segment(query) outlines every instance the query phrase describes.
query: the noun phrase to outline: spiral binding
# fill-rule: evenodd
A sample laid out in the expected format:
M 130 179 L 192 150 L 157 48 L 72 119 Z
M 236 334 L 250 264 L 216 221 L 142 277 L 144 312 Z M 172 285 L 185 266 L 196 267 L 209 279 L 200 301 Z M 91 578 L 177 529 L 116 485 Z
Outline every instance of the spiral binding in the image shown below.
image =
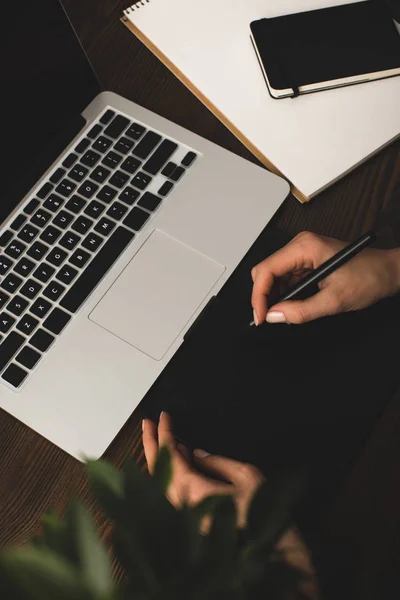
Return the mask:
M 128 15 L 136 10 L 140 9 L 143 5 L 144 6 L 151 1 L 149 0 L 138 0 L 138 1 L 134 3 L 134 4 L 123 11 L 125 15 Z

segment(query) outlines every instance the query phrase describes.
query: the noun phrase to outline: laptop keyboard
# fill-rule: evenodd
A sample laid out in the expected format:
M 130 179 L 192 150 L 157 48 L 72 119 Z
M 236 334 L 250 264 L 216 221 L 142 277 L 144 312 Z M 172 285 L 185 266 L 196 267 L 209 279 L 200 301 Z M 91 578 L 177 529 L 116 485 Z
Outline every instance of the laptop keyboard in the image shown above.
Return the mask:
M 197 154 L 190 149 L 108 108 L 34 195 L 21 208 L 19 213 L 0 235 L 0 378 L 14 388 L 21 386 L 103 277 L 137 234 L 148 224 L 150 218 L 197 158 Z

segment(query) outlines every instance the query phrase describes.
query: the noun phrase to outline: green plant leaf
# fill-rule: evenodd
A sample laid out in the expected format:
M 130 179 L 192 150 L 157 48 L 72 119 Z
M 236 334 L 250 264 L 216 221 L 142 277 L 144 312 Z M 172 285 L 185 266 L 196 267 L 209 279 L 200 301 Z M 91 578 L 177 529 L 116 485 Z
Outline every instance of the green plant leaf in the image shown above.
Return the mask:
M 29 547 L 21 549 L 12 550 L 0 556 L 0 569 L 5 573 L 9 580 L 15 584 L 17 590 L 23 590 L 26 599 L 39 600 L 95 600 L 80 579 L 78 572 L 65 560 L 50 550 Z
M 76 550 L 80 560 L 80 568 L 81 574 L 89 589 L 93 590 L 94 594 L 100 597 L 107 597 L 111 595 L 113 589 L 113 585 L 109 560 L 106 552 L 96 534 L 91 517 L 85 507 L 81 503 L 76 503 L 72 506 L 71 513 L 71 520 L 72 530 L 74 537 Z
M 165 445 L 160 450 L 156 462 L 153 477 L 160 487 L 161 491 L 164 493 L 166 493 L 172 478 L 172 469 L 171 458 L 169 450 Z
M 253 547 L 258 551 L 262 550 L 268 553 L 271 552 L 277 540 L 290 523 L 292 511 L 294 507 L 300 499 L 303 493 L 305 486 L 305 476 L 303 471 L 295 471 L 281 476 L 273 481 L 266 481 L 259 489 L 255 495 L 249 510 L 247 527 L 245 532 L 248 539 L 253 541 Z
M 97 501 L 110 519 L 117 519 L 121 514 L 124 509 L 124 475 L 109 463 L 103 460 L 88 460 L 86 463 L 86 470 L 90 486 Z

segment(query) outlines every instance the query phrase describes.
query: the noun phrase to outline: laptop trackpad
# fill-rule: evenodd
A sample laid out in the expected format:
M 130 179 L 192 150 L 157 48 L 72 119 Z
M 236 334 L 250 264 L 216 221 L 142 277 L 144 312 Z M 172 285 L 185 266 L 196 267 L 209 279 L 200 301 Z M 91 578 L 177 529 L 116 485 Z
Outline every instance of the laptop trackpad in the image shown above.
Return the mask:
M 157 360 L 162 358 L 224 271 L 225 267 L 159 230 L 155 230 L 122 272 L 89 316 L 90 320 Z

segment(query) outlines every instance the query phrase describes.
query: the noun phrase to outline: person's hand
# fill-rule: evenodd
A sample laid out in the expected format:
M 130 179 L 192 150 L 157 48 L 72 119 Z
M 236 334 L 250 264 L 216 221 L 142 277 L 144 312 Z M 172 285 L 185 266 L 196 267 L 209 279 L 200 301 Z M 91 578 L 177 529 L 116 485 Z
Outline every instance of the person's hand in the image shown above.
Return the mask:
M 271 292 L 280 293 L 297 282 L 341 250 L 346 244 L 341 241 L 306 232 L 302 232 L 281 249 L 270 256 L 252 269 L 253 289 L 251 301 L 254 311 L 254 321 L 257 326 L 266 320 L 270 323 L 282 323 L 299 324 L 326 316 L 365 308 L 388 296 L 396 294 L 400 288 L 400 249 L 387 250 L 365 249 L 345 264 L 319 283 L 319 292 L 306 300 L 290 300 L 274 304 L 271 298 Z
M 256 467 L 221 456 L 211 455 L 202 450 L 195 450 L 192 454 L 185 445 L 178 443 L 174 437 L 171 417 L 163 411 L 158 426 L 149 419 L 143 420 L 143 444 L 149 472 L 153 472 L 159 450 L 163 445 L 169 449 L 172 463 L 172 480 L 166 493 L 171 503 L 178 508 L 185 502 L 190 505 L 195 505 L 207 496 L 218 494 L 231 494 L 237 506 L 239 527 L 245 526 L 251 501 L 258 488 L 264 480 L 264 476 Z M 318 588 L 310 554 L 307 548 L 296 529 L 292 528 L 285 532 L 277 544 L 277 548 L 283 553 L 288 564 L 304 573 L 305 579 L 298 585 L 303 599 L 318 600 Z M 205 533 L 210 524 L 209 519 L 202 528 Z M 219 482 L 215 477 L 225 480 Z M 210 473 L 209 477 L 202 473 Z
M 160 446 L 165 446 L 169 449 L 172 465 L 172 480 L 167 493 L 168 498 L 174 506 L 179 507 L 185 502 L 190 505 L 195 505 L 207 496 L 218 494 L 228 494 L 232 496 L 236 504 L 238 515 L 238 524 L 241 528 L 246 524 L 248 510 L 254 494 L 264 479 L 262 473 L 254 466 L 238 462 L 229 458 L 209 454 L 202 450 L 195 450 L 192 454 L 187 447 L 182 444 L 178 444 L 173 434 L 171 417 L 167 413 L 162 412 L 158 426 L 148 418 L 143 421 L 143 444 L 149 472 L 153 472 Z M 210 476 L 202 474 L 199 469 Z

